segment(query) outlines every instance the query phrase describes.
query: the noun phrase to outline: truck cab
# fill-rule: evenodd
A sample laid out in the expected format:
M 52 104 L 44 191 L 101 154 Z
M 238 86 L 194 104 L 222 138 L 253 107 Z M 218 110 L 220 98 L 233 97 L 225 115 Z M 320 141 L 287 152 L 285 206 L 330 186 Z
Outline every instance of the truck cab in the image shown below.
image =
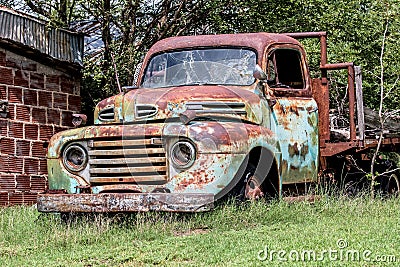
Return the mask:
M 167 38 L 156 43 L 145 56 L 138 78 L 137 87 L 127 87 L 121 93 L 101 101 L 95 108 L 93 125 L 60 132 L 51 138 L 48 148 L 48 171 L 49 191 L 38 197 L 38 210 L 44 212 L 129 212 L 155 210 L 160 211 L 184 211 L 193 212 L 210 210 L 216 200 L 230 196 L 246 199 L 252 199 L 281 195 L 285 186 L 317 182 L 318 178 L 320 151 L 319 103 L 323 98 L 314 99 L 315 90 L 328 90 L 321 84 L 311 79 L 303 46 L 289 34 L 255 33 L 189 36 Z

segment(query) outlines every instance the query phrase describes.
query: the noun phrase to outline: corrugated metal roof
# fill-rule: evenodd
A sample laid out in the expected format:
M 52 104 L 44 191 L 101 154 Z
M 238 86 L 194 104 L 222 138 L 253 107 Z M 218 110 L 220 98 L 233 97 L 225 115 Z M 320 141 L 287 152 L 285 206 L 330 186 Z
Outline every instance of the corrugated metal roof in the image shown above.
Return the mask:
M 47 55 L 54 59 L 66 62 L 77 64 L 81 67 L 83 64 L 83 48 L 84 46 L 82 34 L 60 29 L 49 27 L 46 22 L 24 14 L 0 6 L 0 40 L 6 41 L 6 43 L 18 43 Z

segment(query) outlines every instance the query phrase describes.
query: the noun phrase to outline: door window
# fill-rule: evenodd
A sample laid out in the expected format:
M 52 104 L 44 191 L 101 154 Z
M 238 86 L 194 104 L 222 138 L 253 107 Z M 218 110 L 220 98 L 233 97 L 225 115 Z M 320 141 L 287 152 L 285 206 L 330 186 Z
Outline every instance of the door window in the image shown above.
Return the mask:
M 268 64 L 267 68 L 268 80 L 268 85 L 272 88 L 282 88 L 301 89 L 305 89 L 304 75 L 302 66 L 301 53 L 297 50 L 284 48 L 286 49 L 276 49 L 271 52 L 268 56 Z

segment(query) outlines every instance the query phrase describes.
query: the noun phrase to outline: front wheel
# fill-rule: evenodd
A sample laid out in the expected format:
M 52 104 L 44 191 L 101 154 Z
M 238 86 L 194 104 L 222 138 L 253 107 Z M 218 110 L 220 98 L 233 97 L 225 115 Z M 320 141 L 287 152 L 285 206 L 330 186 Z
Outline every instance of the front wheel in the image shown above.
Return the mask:
M 256 174 L 254 166 L 250 164 L 246 169 L 246 170 L 243 176 L 242 182 L 242 186 L 240 194 L 241 199 L 244 200 L 256 200 L 265 197 L 265 191 L 262 185 L 263 181 L 260 177 Z

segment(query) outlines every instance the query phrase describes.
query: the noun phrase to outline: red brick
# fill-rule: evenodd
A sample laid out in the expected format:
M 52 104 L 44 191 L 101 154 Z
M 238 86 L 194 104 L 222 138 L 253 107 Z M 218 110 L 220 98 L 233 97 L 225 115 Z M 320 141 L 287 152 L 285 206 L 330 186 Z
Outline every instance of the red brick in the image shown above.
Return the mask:
M 49 109 L 47 112 L 47 118 L 48 124 L 51 124 L 60 125 L 60 111 L 58 110 L 53 109 Z
M 19 192 L 11 192 L 9 195 L 9 199 L 10 205 L 22 205 L 23 203 L 23 193 Z
M 39 134 L 39 126 L 36 124 L 25 124 L 25 139 L 36 140 L 38 140 Z
M 15 179 L 14 175 L 0 175 L 0 191 L 6 191 L 15 190 L 16 186 L 15 185 Z
M 26 106 L 21 106 L 17 105 L 16 108 L 16 120 L 29 122 L 30 120 L 31 115 L 30 112 L 30 108 Z
M 47 159 L 39 159 L 39 165 L 40 163 L 39 170 L 39 174 L 42 174 L 47 175 Z
M 14 85 L 24 87 L 29 87 L 29 72 L 27 71 L 16 70 L 15 72 L 14 81 Z
M 55 134 L 62 131 L 66 130 L 69 128 L 62 127 L 54 126 L 54 134 Z
M 80 82 L 78 81 L 75 83 L 74 92 L 73 94 L 76 95 L 80 95 Z
M 25 174 L 38 174 L 39 172 L 39 160 L 34 158 L 25 158 L 24 171 Z
M 0 86 L 0 99 L 7 99 L 7 90 L 6 86 Z
M 32 107 L 32 122 L 40 123 L 41 124 L 45 124 L 46 122 L 46 109 L 40 108 Z
M 62 115 L 62 126 L 64 126 L 73 127 L 72 120 L 72 112 L 65 111 L 65 113 L 63 110 Z
M 8 128 L 8 120 L 4 119 L 0 119 L 0 138 L 6 136 L 7 136 L 8 132 L 7 130 Z
M 56 75 L 46 75 L 46 89 L 48 90 L 55 91 L 59 91 L 60 89 L 60 77 Z
M 16 156 L 22 156 L 29 157 L 30 155 L 30 142 L 26 140 L 16 140 Z
M 32 142 L 32 155 L 33 157 L 44 158 L 46 155 L 46 149 L 44 147 L 44 142 Z
M 44 89 L 44 75 L 39 73 L 31 73 L 30 76 L 30 88 L 40 89 Z
M 37 202 L 37 193 L 27 192 L 23 192 L 23 204 L 26 205 L 32 205 Z
M 10 118 L 12 120 L 16 119 L 15 118 L 15 106 L 17 105 L 9 103 L 9 108 L 8 106 L 9 111 L 9 115 L 8 118 Z
M 3 172 L 14 173 L 22 173 L 23 171 L 23 158 L 19 158 L 14 156 L 4 156 L 4 155 L 1 157 L 2 161 L 2 168 Z
M 15 153 L 15 140 L 10 138 L 4 138 L 0 139 L 0 150 L 2 154 L 14 155 Z
M 67 108 L 67 96 L 66 94 L 54 93 L 53 96 L 54 101 L 53 106 L 54 108 L 58 108 L 66 110 Z
M 19 138 L 24 138 L 24 136 L 23 123 L 19 122 L 11 121 L 9 123 L 9 135 L 10 137 Z
M 10 138 L 4 138 L 0 139 L 0 150 L 2 154 L 14 155 L 15 153 L 15 140 Z
M 30 189 L 30 176 L 24 175 L 16 175 L 16 179 L 15 177 L 16 183 L 16 189 L 19 191 L 29 191 Z
M 61 78 L 61 92 L 66 93 L 73 94 L 74 92 L 74 82 L 69 78 L 64 76 L 62 77 Z
M 13 87 L 9 87 L 8 90 L 8 98 L 9 102 L 14 103 L 23 103 L 22 100 L 22 88 Z
M 81 100 L 80 96 L 72 95 L 68 95 L 68 110 L 73 111 L 79 112 L 81 109 Z
M 10 165 L 12 162 L 12 166 L 15 168 L 14 171 L 16 173 L 22 173 L 23 171 L 23 165 L 24 167 L 23 162 L 24 164 L 23 158 L 17 157 L 10 157 L 9 160 Z
M 17 69 L 21 69 L 21 61 L 13 58 L 7 58 L 6 63 L 5 61 L 5 66 L 8 67 Z
M 25 61 L 19 60 L 12 58 L 8 58 L 5 62 L 5 66 L 21 70 L 32 71 L 37 71 L 37 64 L 30 61 Z
M 44 141 L 48 141 L 53 135 L 54 134 L 53 127 L 48 125 L 40 125 L 40 140 Z
M 0 206 L 7 206 L 9 205 L 8 194 L 7 192 L 0 192 Z
M 37 106 L 38 104 L 38 100 L 37 102 L 38 95 L 36 90 L 24 89 L 23 92 L 23 103 L 26 105 L 30 105 Z
M 45 107 L 49 107 L 51 108 L 53 104 L 52 95 L 52 93 L 50 92 L 42 91 L 38 91 L 38 93 L 39 105 Z
M 26 62 L 22 62 L 21 64 L 21 68 L 24 70 L 33 71 L 37 71 L 37 64 L 35 63 L 24 61 Z
M 6 62 L 6 53 L 5 53 L 1 51 L 0 52 L 0 64 L 1 66 L 5 66 Z
M 11 68 L 0 67 L 0 83 L 3 84 L 12 85 L 14 84 L 14 80 L 13 71 Z
M 47 188 L 46 184 L 47 185 L 45 177 L 41 176 L 32 176 L 31 179 L 31 191 L 36 192 L 42 192 L 46 190 Z

